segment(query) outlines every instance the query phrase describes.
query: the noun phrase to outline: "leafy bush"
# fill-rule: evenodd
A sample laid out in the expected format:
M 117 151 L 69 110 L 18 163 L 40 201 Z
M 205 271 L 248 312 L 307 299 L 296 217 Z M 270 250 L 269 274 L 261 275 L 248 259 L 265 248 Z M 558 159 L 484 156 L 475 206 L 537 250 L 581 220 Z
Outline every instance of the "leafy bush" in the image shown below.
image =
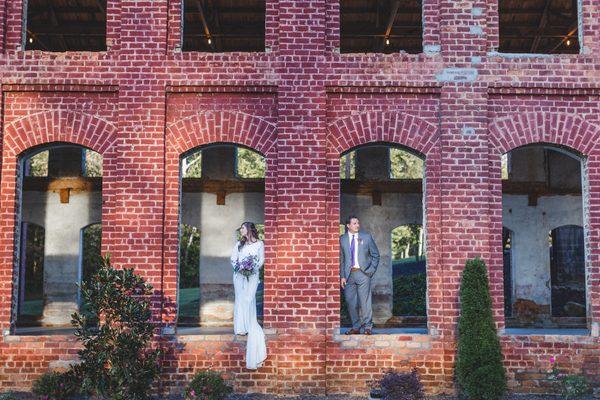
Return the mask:
M 71 370 L 63 373 L 53 372 L 49 372 L 44 374 L 39 378 L 33 382 L 32 389 L 33 393 L 47 400 L 64 400 L 72 397 L 78 394 L 79 392 L 75 378 Z M 5 398 L 0 397 L 1 399 L 6 400 L 12 398 L 10 397 Z
M 83 342 L 83 349 L 78 352 L 81 363 L 73 367 L 73 371 L 80 381 L 84 391 L 112 400 L 139 400 L 148 398 L 152 382 L 158 375 L 158 363 L 159 351 L 150 348 L 154 326 L 151 321 L 150 303 L 142 298 L 152 294 L 152 287 L 145 283 L 144 279 L 134 274 L 133 269 L 114 269 L 111 265 L 109 256 L 106 256 L 91 280 L 81 284 L 81 293 L 87 306 L 87 313 L 73 313 L 72 324 L 76 327 L 76 337 Z
M 552 367 L 549 378 L 555 385 L 562 395 L 566 400 L 577 399 L 582 397 L 590 392 L 591 388 L 584 376 L 578 375 L 569 375 L 561 373 L 558 368 L 555 357 L 551 357 L 550 362 Z
M 461 313 L 458 323 L 458 346 L 456 366 L 456 375 L 459 391 L 469 399 L 478 400 L 487 400 L 500 399 L 506 390 L 506 380 L 504 368 L 502 362 L 502 354 L 493 319 L 491 308 L 491 300 L 486 265 L 481 259 L 468 260 L 461 279 L 460 296 Z
M 226 398 L 233 391 L 232 387 L 228 385 L 219 372 L 209 370 L 205 370 L 196 374 L 187 387 L 185 393 L 185 400 L 221 400 Z
M 393 315 L 408 316 L 426 316 L 426 273 L 419 273 L 401 276 L 393 280 Z
M 18 399 L 15 394 L 14 394 L 11 392 L 7 392 L 3 393 L 0 393 L 0 400 L 18 400 Z
M 419 379 L 416 369 L 414 369 L 409 373 L 400 373 L 393 370 L 388 370 L 380 380 L 373 382 L 371 386 L 372 390 L 372 396 L 386 400 L 420 400 L 425 398 L 423 387 Z

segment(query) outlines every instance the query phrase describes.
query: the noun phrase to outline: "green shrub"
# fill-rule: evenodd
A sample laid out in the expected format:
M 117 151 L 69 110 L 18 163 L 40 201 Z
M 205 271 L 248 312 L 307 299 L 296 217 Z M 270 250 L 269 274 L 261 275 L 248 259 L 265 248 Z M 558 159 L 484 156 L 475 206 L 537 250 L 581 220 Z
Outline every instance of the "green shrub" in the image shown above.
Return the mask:
M 560 382 L 561 394 L 568 400 L 581 398 L 590 392 L 590 387 L 586 380 L 584 376 L 578 375 L 568 375 L 560 378 Z
M 209 370 L 205 370 L 196 374 L 192 380 L 188 385 L 185 392 L 185 400 L 223 400 L 233 391 L 232 387 L 228 385 L 219 372 Z
M 151 321 L 150 303 L 144 299 L 152 294 L 152 287 L 145 283 L 144 279 L 134 273 L 133 269 L 115 269 L 111 265 L 108 255 L 89 281 L 81 284 L 81 294 L 87 306 L 87 313 L 74 313 L 72 323 L 76 329 L 76 335 L 83 345 L 83 349 L 77 352 L 82 362 L 72 368 L 80 381 L 84 392 L 101 396 L 111 400 L 134 400 L 147 399 L 154 379 L 158 376 L 158 365 L 159 351 L 151 349 L 151 340 L 153 335 L 154 325 Z
M 13 392 L 6 392 L 4 393 L 0 393 L 0 400 L 19 400 Z
M 484 262 L 480 258 L 467 261 L 462 277 L 460 291 L 460 300 L 461 312 L 458 323 L 458 346 L 456 366 L 456 375 L 458 387 L 461 394 L 471 400 L 492 400 L 501 398 L 506 389 L 506 380 L 504 368 L 502 362 L 503 358 L 492 315 L 487 270 Z
M 398 316 L 426 316 L 426 273 L 419 273 L 401 276 L 393 280 L 393 315 Z
M 32 392 L 37 395 L 42 397 L 47 400 L 63 400 L 71 398 L 79 393 L 77 382 L 71 370 L 63 373 L 53 372 L 49 372 L 44 374 L 34 381 L 32 387 Z M 4 400 L 12 398 L 8 397 Z

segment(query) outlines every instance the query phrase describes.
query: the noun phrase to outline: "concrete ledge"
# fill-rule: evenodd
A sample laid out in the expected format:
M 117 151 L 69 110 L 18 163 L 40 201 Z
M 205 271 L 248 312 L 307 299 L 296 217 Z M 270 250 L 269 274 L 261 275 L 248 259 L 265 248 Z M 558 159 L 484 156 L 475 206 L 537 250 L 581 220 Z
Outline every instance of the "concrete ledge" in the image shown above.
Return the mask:
M 536 329 L 514 328 L 505 328 L 503 332 L 500 333 L 501 336 L 577 336 L 590 337 L 590 331 L 586 329 Z

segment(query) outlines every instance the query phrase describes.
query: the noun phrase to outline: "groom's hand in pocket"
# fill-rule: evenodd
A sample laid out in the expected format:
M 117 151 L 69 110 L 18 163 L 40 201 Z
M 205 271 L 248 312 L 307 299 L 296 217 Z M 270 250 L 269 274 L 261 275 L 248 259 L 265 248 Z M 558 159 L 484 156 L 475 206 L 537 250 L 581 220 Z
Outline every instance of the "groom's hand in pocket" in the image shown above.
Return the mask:
M 346 278 L 341 278 L 341 285 L 342 289 L 344 289 L 346 285 Z

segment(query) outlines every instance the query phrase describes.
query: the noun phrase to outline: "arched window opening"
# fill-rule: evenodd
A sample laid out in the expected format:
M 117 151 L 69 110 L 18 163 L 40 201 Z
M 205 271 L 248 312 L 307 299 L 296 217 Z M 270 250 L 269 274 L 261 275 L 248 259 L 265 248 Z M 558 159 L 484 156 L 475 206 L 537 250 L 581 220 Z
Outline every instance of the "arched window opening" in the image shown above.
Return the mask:
M 232 249 L 238 238 L 237 230 L 244 221 L 254 222 L 257 226 L 260 240 L 264 239 L 264 183 L 266 164 L 263 156 L 247 148 L 231 144 L 216 144 L 206 146 L 188 153 L 181 157 L 181 197 L 179 259 L 178 326 L 182 328 L 199 329 L 204 332 L 210 332 L 230 329 L 233 323 L 234 292 L 230 259 Z M 263 273 L 261 272 L 261 282 L 256 293 L 257 315 L 260 323 L 263 313 Z
M 340 161 L 341 191 L 340 235 L 345 233 L 344 220 L 351 215 L 359 217 L 361 230 L 369 233 L 373 236 L 380 253 L 379 267 L 371 279 L 373 322 L 376 330 L 401 328 L 427 328 L 426 299 L 426 256 L 423 205 L 424 162 L 422 157 L 407 149 L 397 146 L 381 144 L 370 144 L 355 149 L 341 156 Z M 341 296 L 341 327 L 350 327 L 350 318 L 343 290 Z
M 512 150 L 509 154 L 511 162 L 511 172 L 507 180 L 503 180 L 503 223 L 512 229 L 503 231 L 505 305 L 506 327 L 511 328 L 582 329 L 587 327 L 586 318 L 585 257 L 582 191 L 582 160 L 575 154 L 562 148 L 543 145 L 531 145 Z
M 21 172 L 18 184 L 20 192 L 18 211 L 18 242 L 19 250 L 17 263 L 20 267 L 18 314 L 16 321 L 17 333 L 35 333 L 39 326 L 65 328 L 70 327 L 71 314 L 80 309 L 80 295 L 78 285 L 83 279 L 89 279 L 100 256 L 101 240 L 101 226 L 96 222 L 101 220 L 102 204 L 102 155 L 77 145 L 51 144 L 26 153 L 19 158 Z M 35 312 L 31 311 L 35 301 Z

